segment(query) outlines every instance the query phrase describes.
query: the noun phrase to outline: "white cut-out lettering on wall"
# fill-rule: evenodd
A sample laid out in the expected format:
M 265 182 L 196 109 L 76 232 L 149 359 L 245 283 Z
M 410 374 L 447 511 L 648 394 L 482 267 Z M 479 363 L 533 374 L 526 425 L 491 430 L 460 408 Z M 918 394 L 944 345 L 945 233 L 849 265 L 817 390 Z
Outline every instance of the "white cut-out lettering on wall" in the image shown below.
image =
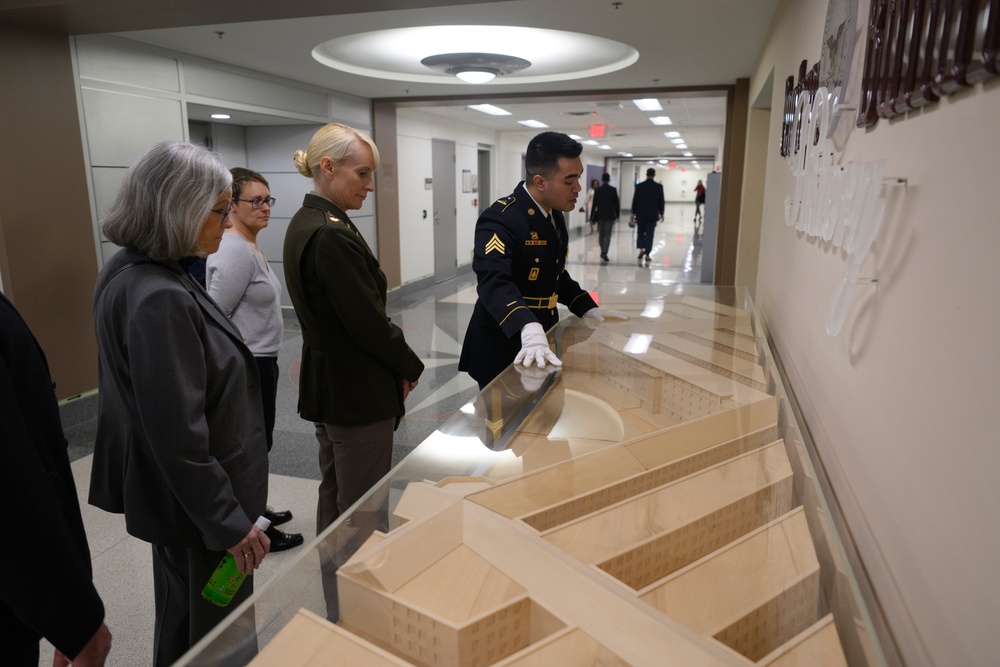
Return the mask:
M 867 256 L 881 224 L 885 203 L 881 196 L 884 161 L 850 163 L 846 165 L 836 165 L 832 142 L 827 136 L 832 114 L 832 101 L 839 98 L 839 87 L 832 92 L 820 87 L 809 102 L 810 92 L 804 90 L 798 97 L 790 136 L 800 138 L 790 149 L 787 161 L 795 179 L 795 194 L 785 197 L 784 208 L 785 224 L 809 236 L 820 239 L 847 252 L 847 266 L 832 296 L 826 328 L 828 335 L 835 336 L 842 330 L 853 296 L 853 285 L 857 282 L 861 264 Z

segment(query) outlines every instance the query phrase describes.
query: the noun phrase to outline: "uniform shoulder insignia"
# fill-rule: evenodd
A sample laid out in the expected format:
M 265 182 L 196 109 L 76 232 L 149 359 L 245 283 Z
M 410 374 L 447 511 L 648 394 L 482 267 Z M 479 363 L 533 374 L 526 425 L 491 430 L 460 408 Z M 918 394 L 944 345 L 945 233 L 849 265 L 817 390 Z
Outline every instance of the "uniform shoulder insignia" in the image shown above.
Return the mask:
M 327 212 L 327 215 L 330 222 L 336 222 L 338 223 L 342 221 L 330 212 Z
M 500 198 L 495 202 L 501 205 L 501 211 L 505 211 L 509 206 L 516 202 L 516 197 L 512 196 L 508 196 L 510 197 Z
M 485 246 L 484 255 L 488 255 L 491 251 L 498 251 L 501 255 L 505 254 L 505 245 L 495 233 Z

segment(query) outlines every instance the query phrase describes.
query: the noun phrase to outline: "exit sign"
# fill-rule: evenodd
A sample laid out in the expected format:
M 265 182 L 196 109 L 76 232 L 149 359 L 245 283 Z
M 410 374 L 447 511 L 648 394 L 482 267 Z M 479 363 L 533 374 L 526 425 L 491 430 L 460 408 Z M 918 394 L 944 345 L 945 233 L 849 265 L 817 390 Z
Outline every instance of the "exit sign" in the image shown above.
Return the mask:
M 592 138 L 602 138 L 605 136 L 606 126 L 604 123 L 594 123 L 589 126 L 589 136 Z

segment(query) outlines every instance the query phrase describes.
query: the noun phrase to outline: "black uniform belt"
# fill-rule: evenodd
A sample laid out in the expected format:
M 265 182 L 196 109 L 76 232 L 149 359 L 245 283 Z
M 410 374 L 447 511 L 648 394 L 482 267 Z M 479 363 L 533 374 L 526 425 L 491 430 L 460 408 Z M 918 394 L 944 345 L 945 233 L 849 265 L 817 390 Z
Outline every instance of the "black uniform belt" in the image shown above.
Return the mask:
M 530 309 L 556 309 L 558 302 L 558 294 L 554 292 L 551 296 L 539 297 L 522 297 Z

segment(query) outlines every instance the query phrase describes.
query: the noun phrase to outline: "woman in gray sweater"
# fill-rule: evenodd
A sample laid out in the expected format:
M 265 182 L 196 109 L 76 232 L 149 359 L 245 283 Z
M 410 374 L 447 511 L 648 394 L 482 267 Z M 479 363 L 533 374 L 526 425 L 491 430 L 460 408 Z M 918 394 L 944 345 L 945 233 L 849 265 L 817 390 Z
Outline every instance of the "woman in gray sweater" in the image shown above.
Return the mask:
M 281 283 L 270 267 L 257 243 L 257 234 L 268 225 L 271 208 L 275 201 L 263 176 L 254 171 L 242 168 L 233 168 L 233 206 L 230 218 L 233 226 L 224 233 L 219 250 L 208 257 L 206 269 L 206 287 L 209 293 L 238 328 L 257 362 L 261 382 L 268 452 L 272 446 L 275 421 L 277 389 L 279 374 L 277 356 L 281 346 L 283 323 L 280 303 Z M 271 552 L 293 548 L 304 542 L 300 533 L 286 533 L 275 526 L 292 519 L 290 511 L 275 511 L 268 507 L 265 514 L 272 522 L 267 534 L 271 541 Z

